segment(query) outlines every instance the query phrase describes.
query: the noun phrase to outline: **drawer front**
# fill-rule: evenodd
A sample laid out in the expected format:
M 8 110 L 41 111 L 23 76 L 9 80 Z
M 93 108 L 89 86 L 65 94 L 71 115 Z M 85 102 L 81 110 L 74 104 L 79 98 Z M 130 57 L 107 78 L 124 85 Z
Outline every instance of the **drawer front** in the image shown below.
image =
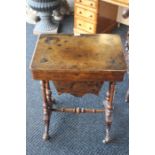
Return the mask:
M 75 21 L 76 25 L 76 29 L 77 28 L 84 30 L 88 32 L 95 33 L 96 31 L 96 25 L 91 23 L 89 23 L 79 19 L 76 19 L 76 23 Z
M 76 3 L 90 7 L 96 9 L 97 7 L 97 2 L 90 0 L 75 0 Z
M 64 81 L 66 82 L 62 81 L 53 81 L 55 86 L 56 86 L 57 90 L 58 90 L 59 94 L 64 93 L 69 93 L 76 96 L 82 96 L 87 93 L 90 92 L 88 93 L 93 93 L 97 95 L 98 95 L 99 92 L 102 86 L 103 82 L 101 81 L 82 81 L 70 82 Z
M 93 34 L 93 32 L 87 32 L 83 30 L 74 28 L 74 35 L 85 34 Z
M 77 7 L 75 9 L 75 14 L 79 16 L 82 16 L 86 18 L 91 20 L 96 21 L 96 15 L 97 17 L 96 13 L 89 11 L 89 10 Z

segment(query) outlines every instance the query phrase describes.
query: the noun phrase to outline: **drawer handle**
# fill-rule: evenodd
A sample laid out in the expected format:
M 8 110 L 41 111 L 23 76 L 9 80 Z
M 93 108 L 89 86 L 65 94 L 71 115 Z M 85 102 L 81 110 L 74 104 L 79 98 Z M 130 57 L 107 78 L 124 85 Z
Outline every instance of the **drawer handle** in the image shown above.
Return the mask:
M 93 28 L 89 27 L 90 30 L 93 30 L 91 29 Z
M 80 14 L 82 14 L 81 10 L 79 13 Z
M 80 26 L 81 26 L 81 24 L 77 24 Z
M 90 6 L 93 6 L 93 3 L 90 3 Z
M 82 2 L 82 0 L 79 0 L 79 2 Z
M 94 16 L 90 15 L 91 18 Z

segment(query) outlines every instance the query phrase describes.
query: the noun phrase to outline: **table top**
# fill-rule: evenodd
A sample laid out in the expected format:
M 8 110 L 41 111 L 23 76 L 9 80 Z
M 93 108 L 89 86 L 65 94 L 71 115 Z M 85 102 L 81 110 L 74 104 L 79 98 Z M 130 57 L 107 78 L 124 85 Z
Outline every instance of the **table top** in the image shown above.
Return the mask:
M 102 1 L 112 4 L 119 6 L 128 8 L 129 6 L 129 0 L 102 0 Z
M 68 78 L 77 80 L 81 79 L 88 79 L 93 80 L 95 77 L 95 75 L 99 75 L 99 79 L 108 80 L 111 76 L 111 80 L 122 80 L 124 74 L 126 70 L 126 66 L 120 36 L 112 34 L 108 34 L 82 35 L 78 36 L 59 34 L 47 34 L 39 36 L 34 53 L 32 60 L 31 67 L 33 78 L 39 80 L 43 79 L 52 80 L 58 79 L 59 80 L 63 80 L 63 79 L 67 80 Z

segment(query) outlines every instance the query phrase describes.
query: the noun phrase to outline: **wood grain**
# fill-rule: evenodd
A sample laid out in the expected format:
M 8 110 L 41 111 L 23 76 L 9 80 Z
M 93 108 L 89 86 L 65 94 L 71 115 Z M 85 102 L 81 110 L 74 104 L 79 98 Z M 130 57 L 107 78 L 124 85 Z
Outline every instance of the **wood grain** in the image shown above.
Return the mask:
M 41 35 L 38 40 L 32 62 L 31 67 L 33 78 L 39 80 L 44 80 L 42 79 L 51 80 L 65 80 L 72 81 L 87 80 L 91 81 L 96 79 L 101 81 L 106 80 L 122 80 L 124 74 L 126 70 L 126 66 L 123 53 L 123 50 L 120 37 L 117 35 L 106 34 L 94 35 L 83 35 L 79 36 L 67 35 L 54 35 L 48 34 L 50 35 Z
M 101 88 L 104 82 L 105 81 L 71 81 L 73 82 L 67 81 L 53 81 L 55 86 L 56 86 L 57 90 L 60 93 L 58 94 L 65 93 L 69 93 L 75 96 L 82 96 L 87 93 L 90 92 L 88 93 L 92 93 L 98 95 Z

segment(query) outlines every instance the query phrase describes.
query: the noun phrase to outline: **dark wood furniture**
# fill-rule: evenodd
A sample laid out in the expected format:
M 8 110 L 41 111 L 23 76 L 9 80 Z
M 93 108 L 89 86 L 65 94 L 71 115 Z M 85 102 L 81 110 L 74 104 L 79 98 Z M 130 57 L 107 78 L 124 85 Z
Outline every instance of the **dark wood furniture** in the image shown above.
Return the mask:
M 43 139 L 47 140 L 49 137 L 48 131 L 49 127 L 50 116 L 52 111 L 59 112 L 68 112 L 83 113 L 87 112 L 96 113 L 98 112 L 105 113 L 106 131 L 105 139 L 102 141 L 106 143 L 110 141 L 110 129 L 112 121 L 112 117 L 113 103 L 112 103 L 115 90 L 115 83 L 118 81 L 122 81 L 126 70 L 126 66 L 120 37 L 117 35 L 104 34 L 96 35 L 83 35 L 79 36 L 67 35 L 48 35 L 41 35 L 38 39 L 37 43 L 32 60 L 31 67 L 32 75 L 33 79 L 37 80 L 41 80 L 41 84 L 43 99 L 43 107 L 45 127 L 45 131 L 43 135 Z M 109 88 L 107 92 L 105 101 L 103 102 L 105 108 L 101 109 L 95 109 L 73 108 L 62 108 L 56 109 L 52 106 L 54 103 L 54 98 L 53 98 L 49 83 L 50 80 L 52 80 L 57 88 L 59 93 L 67 92 L 77 96 L 81 96 L 87 93 L 93 93 L 98 94 L 102 84 L 106 81 L 109 81 Z

